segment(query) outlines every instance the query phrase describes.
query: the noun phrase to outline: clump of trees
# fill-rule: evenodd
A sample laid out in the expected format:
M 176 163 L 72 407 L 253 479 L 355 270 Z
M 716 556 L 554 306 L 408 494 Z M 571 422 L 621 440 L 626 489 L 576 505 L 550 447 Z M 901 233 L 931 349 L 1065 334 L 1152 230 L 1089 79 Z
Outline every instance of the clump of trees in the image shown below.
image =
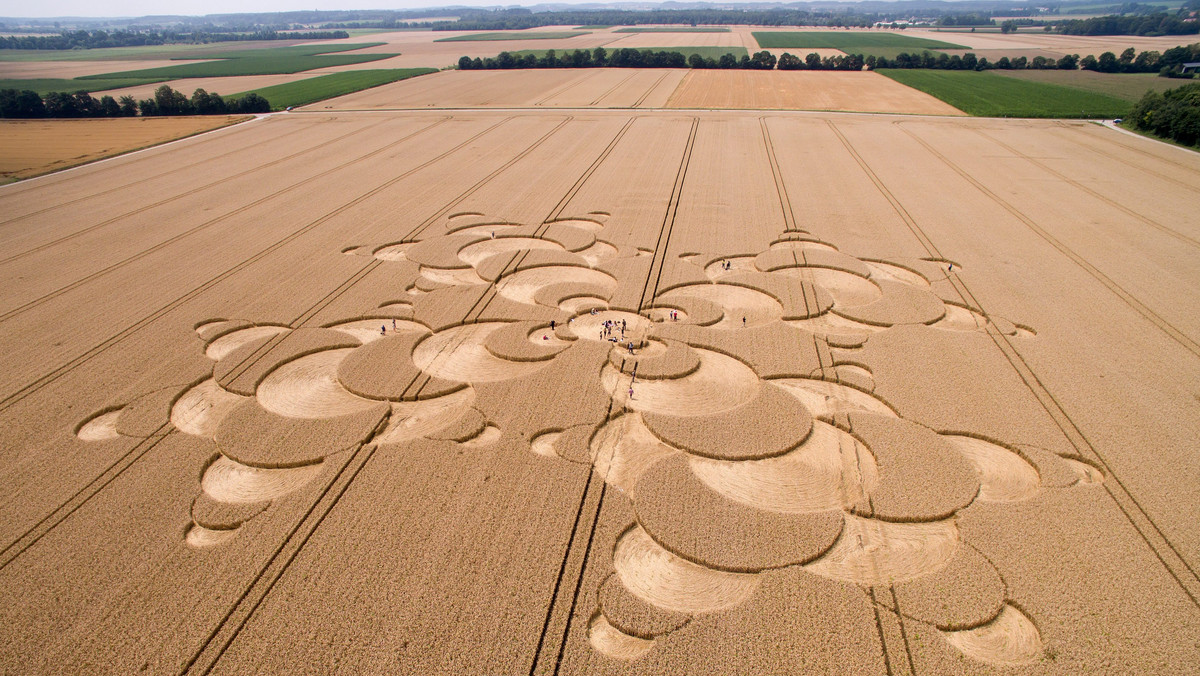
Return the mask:
M 32 90 L 0 89 L 0 118 L 88 118 L 150 116 L 231 114 L 264 113 L 270 111 L 270 104 L 265 98 L 252 93 L 228 102 L 217 94 L 197 89 L 190 98 L 164 84 L 157 89 L 153 98 L 138 101 L 132 96 L 124 96 L 117 100 L 107 94 L 98 100 L 85 91 L 70 93 L 51 92 L 42 97 Z
M 533 54 L 519 55 L 503 51 L 496 57 L 481 58 L 461 57 L 458 62 L 459 70 L 614 67 L 643 68 L 704 68 L 757 69 L 770 70 L 776 67 L 776 58 L 769 52 L 764 50 L 751 56 L 743 55 L 740 59 L 732 54 L 724 54 L 719 59 L 707 58 L 695 53 L 688 56 L 676 51 L 654 51 L 626 48 L 610 51 L 598 46 L 595 50 L 576 50 L 558 55 L 555 50 L 549 50 L 541 56 Z
M 1196 146 L 1200 145 L 1200 83 L 1194 83 L 1159 93 L 1152 91 L 1147 92 L 1131 113 L 1129 119 L 1136 128 L 1149 132 L 1161 137 L 1171 139 L 1183 145 Z

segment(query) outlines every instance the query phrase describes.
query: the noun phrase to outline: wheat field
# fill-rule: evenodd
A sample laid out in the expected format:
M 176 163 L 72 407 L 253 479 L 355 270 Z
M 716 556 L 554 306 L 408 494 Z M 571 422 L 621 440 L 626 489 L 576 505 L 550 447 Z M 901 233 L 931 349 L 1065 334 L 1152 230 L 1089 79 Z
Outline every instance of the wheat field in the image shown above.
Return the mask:
M 779 674 L 1187 673 L 1200 659 L 1200 460 L 1194 450 L 1200 431 L 1200 156 L 1087 122 L 664 108 L 678 72 L 533 70 L 516 90 L 510 73 L 443 72 L 0 188 L 0 440 L 0 671 L 30 673 Z

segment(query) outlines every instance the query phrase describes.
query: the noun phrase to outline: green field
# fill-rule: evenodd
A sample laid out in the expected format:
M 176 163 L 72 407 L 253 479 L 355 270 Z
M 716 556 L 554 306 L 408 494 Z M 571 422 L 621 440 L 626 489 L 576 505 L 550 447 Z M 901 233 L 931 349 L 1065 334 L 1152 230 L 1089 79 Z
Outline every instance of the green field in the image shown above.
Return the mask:
M 80 91 L 93 92 L 141 85 L 164 81 L 169 78 L 132 78 L 112 79 L 100 78 L 87 80 L 75 79 L 0 79 L 0 89 L 32 90 L 42 95 L 52 92 L 74 93 Z
M 595 25 L 587 25 L 577 26 L 573 29 L 577 31 L 581 30 L 585 31 L 592 30 L 605 30 L 613 27 L 615 25 L 604 25 L 599 24 Z
M 239 51 L 222 54 L 219 60 L 88 76 L 77 78 L 82 80 L 135 78 L 172 79 L 279 74 L 293 73 L 322 68 L 369 62 L 393 57 L 398 54 L 325 54 L 329 46 L 308 45 L 273 49 Z M 378 45 L 382 43 L 364 43 L 360 45 L 339 45 L 335 51 L 344 51 Z
M 281 110 L 289 107 L 305 105 L 323 100 L 437 71 L 431 68 L 414 68 L 408 69 L 368 70 L 349 71 L 324 75 L 298 81 L 238 93 L 227 98 L 236 99 L 251 93 L 261 95 L 271 103 L 273 110 Z
M 706 27 L 682 26 L 680 27 L 636 27 L 622 28 L 613 32 L 617 33 L 727 33 L 731 30 L 726 27 Z
M 489 32 L 449 37 L 436 40 L 433 42 L 459 42 L 492 41 L 527 40 L 542 39 L 562 39 L 585 35 L 590 33 L 580 31 L 558 32 L 544 31 L 540 32 Z
M 1149 90 L 1161 92 L 1179 86 L 1179 80 L 1159 77 L 1152 73 L 1111 74 L 1080 70 L 1027 70 L 994 70 L 996 74 L 1025 81 L 1046 83 L 1109 95 L 1131 102 L 1137 102 Z
M 823 31 L 803 32 L 754 32 L 753 35 L 762 48 L 806 49 L 836 49 L 856 53 L 867 53 L 863 50 L 871 48 L 896 48 L 900 51 L 907 51 L 911 53 L 915 51 L 941 49 L 969 49 L 961 45 L 888 33 L 875 33 L 862 31 L 828 32 Z
M 748 51 L 743 47 L 691 46 L 693 47 L 662 47 L 636 48 L 642 52 L 681 52 L 686 58 L 693 54 L 698 54 L 707 59 L 718 59 L 725 54 L 732 54 L 738 58 L 749 55 Z M 523 56 L 531 54 L 538 58 L 543 57 L 549 50 L 520 50 L 509 52 L 515 56 Z M 554 50 L 558 56 L 562 56 L 575 50 Z M 610 55 L 616 48 L 605 48 Z
M 971 115 L 997 117 L 1074 118 L 1123 117 L 1132 107 L 1132 103 L 1116 97 L 1054 84 L 1016 79 L 988 72 L 932 70 L 881 69 L 877 72 L 901 83 L 927 93 Z

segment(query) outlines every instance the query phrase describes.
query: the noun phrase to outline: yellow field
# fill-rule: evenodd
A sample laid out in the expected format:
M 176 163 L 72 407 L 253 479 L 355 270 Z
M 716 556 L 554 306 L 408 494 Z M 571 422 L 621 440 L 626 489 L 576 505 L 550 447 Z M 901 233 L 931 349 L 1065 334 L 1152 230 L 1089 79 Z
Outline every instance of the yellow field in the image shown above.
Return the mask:
M 210 116 L 205 117 L 147 118 L 127 118 L 88 120 L 6 120 L 0 122 L 0 146 L 5 150 L 0 156 L 0 182 L 31 177 L 59 170 L 229 125 L 248 118 L 244 116 Z
M 1085 122 L 928 115 L 666 108 L 670 93 L 731 89 L 723 105 L 768 106 L 774 101 L 758 74 L 601 70 L 437 73 L 0 189 L 0 533 L 0 671 L 25 673 L 702 674 L 1188 674 L 1200 660 L 1200 457 L 1194 452 L 1200 432 L 1200 154 Z M 900 107 L 872 73 L 819 74 L 847 108 L 868 99 Z
M 964 115 L 961 111 L 925 93 L 893 82 L 874 72 L 771 71 L 743 72 L 724 70 L 693 70 L 687 74 L 668 102 L 668 107 L 682 108 L 827 110 L 948 115 Z

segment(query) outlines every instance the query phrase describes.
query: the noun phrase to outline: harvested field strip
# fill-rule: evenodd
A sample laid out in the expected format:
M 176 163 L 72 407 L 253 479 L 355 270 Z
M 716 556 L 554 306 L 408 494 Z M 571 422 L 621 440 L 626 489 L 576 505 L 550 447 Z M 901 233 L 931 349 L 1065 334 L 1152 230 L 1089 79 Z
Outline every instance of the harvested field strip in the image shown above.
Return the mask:
M 694 27 L 635 27 L 623 28 L 613 31 L 615 33 L 726 33 L 731 31 L 726 27 Z
M 338 207 L 231 267 L 191 290 L 80 355 L 0 399 L 0 413 L 129 337 L 176 308 L 243 270 L 339 214 L 352 208 L 359 202 L 467 146 L 511 119 L 507 118 L 490 126 L 469 139 L 451 148 L 434 158 L 348 203 Z M 424 131 L 437 125 L 429 125 Z
M 197 187 L 191 190 L 171 196 L 132 211 L 123 213 L 42 244 L 10 255 L 0 259 L 0 265 L 19 258 L 44 250 L 105 226 L 153 208 L 225 183 L 293 159 L 319 148 L 323 144 L 304 148 L 277 160 L 255 166 L 240 172 Z M 385 122 L 381 121 L 375 124 L 343 134 L 332 141 L 336 143 L 352 136 L 365 132 Z
M 552 32 L 546 31 L 538 32 L 490 32 L 456 36 L 438 39 L 433 42 L 461 42 L 494 41 L 529 40 L 542 39 L 565 39 L 589 34 L 588 32 L 576 31 L 568 31 Z
M 0 221 L 0 227 L 4 226 L 19 220 L 39 215 L 52 210 L 64 208 L 86 200 L 106 196 L 127 188 L 141 184 L 153 179 L 191 171 L 204 164 L 220 160 L 221 156 L 203 158 L 194 162 L 186 163 L 175 168 L 148 178 L 141 178 L 121 184 L 96 192 L 77 197 L 69 198 L 62 201 L 27 212 L 18 214 L 12 214 Z M 241 151 L 248 151 L 270 143 L 288 132 L 281 130 L 281 134 L 260 139 L 239 149 Z M 7 199 L 26 191 L 19 190 L 15 187 L 6 188 L 2 194 Z M 36 190 L 40 187 L 36 185 L 29 189 Z
M 1025 359 L 1013 346 L 1010 338 L 994 330 L 988 330 L 989 336 L 1039 402 L 1082 456 L 1095 459 L 1113 482 L 1105 481 L 1103 486 L 1130 524 L 1193 604 L 1200 606 L 1200 576 L 1113 471 L 1112 467 L 1083 433 L 1041 381 Z M 901 217 L 928 253 L 938 259 L 944 258 L 913 218 L 887 189 L 861 157 L 856 153 L 833 123 L 829 122 L 830 126 Z M 935 149 L 929 143 L 902 127 L 904 131 L 974 187 L 1004 208 L 1044 238 L 1050 238 L 1038 226 Z M 954 287 L 964 303 L 980 307 L 978 301 L 961 279 L 951 276 Z M 1072 259 L 1086 269 L 1091 265 L 1069 253 Z M 1051 238 L 1049 242 L 1065 254 L 1061 245 Z M 1127 303 L 1132 299 L 1121 296 Z M 1113 490 L 1113 483 L 1121 490 Z
M 1082 118 L 1120 117 L 1128 113 L 1132 106 L 1129 102 L 1109 95 L 1038 82 L 1031 82 L 1009 78 L 987 72 L 924 70 L 882 69 L 877 72 L 896 81 L 932 95 L 959 109 L 976 116 Z
M 761 47 L 773 49 L 778 48 L 830 48 L 852 53 L 857 48 L 885 47 L 890 48 L 907 48 L 911 50 L 952 49 L 968 49 L 961 45 L 922 38 L 918 38 L 888 33 L 871 33 L 859 31 L 841 32 L 801 31 L 772 31 L 770 32 L 753 32 L 752 35 Z
M 389 150 L 391 146 L 384 146 L 359 157 L 353 158 L 315 175 L 290 185 L 251 202 L 242 205 L 228 212 L 205 221 L 188 229 L 61 287 L 0 314 L 0 324 L 20 314 L 25 312 L 124 266 L 140 259 L 235 215 L 272 200 L 283 194 L 317 181 L 346 167 L 366 160 Z
M 370 70 L 357 70 L 318 76 L 300 81 L 277 85 L 235 94 L 228 98 L 235 99 L 251 94 L 256 94 L 265 98 L 270 102 L 273 110 L 280 110 L 295 106 L 300 106 L 402 80 L 435 72 L 431 67 L 410 69 Z

